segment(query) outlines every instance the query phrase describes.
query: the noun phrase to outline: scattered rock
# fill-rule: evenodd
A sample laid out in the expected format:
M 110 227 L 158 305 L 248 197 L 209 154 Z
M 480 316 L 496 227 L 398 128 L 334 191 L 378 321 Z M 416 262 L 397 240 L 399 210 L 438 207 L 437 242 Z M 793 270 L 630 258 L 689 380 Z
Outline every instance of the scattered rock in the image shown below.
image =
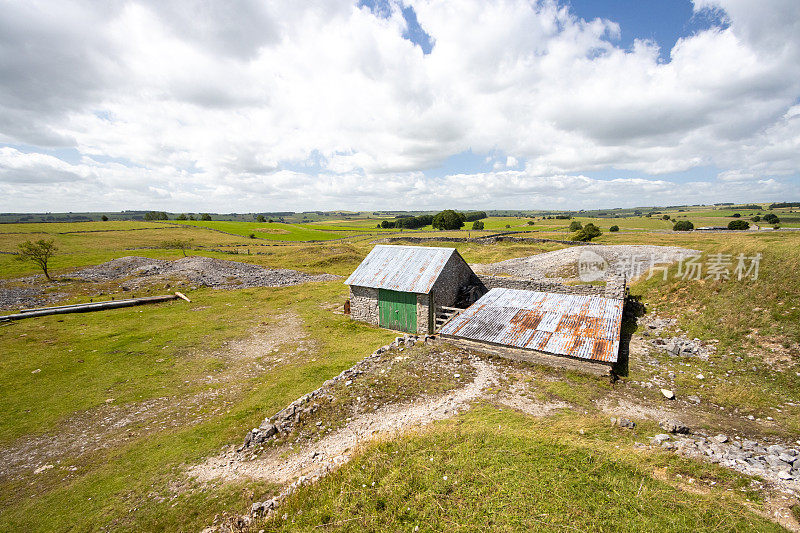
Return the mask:
M 713 441 L 719 443 L 724 443 L 728 442 L 729 438 L 725 435 L 723 434 L 719 434 L 711 438 Z
M 672 390 L 664 389 L 662 387 L 661 392 L 664 397 L 669 400 L 673 400 L 675 398 L 675 394 Z
M 666 419 L 659 422 L 659 426 L 665 431 L 669 433 L 680 434 L 689 434 L 689 428 L 681 422 L 676 420 Z
M 651 439 L 651 443 L 658 445 L 660 445 L 671 438 L 670 435 L 666 434 L 657 434 Z

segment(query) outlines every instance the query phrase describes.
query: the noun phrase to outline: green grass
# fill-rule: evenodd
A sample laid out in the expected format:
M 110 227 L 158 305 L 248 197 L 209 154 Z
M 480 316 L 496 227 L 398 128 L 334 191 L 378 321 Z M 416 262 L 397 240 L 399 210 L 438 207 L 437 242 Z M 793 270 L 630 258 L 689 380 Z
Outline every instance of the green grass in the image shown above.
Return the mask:
M 178 303 L 27 321 L 1 327 L 0 349 L 4 354 L 0 376 L 1 400 L 0 441 L 7 445 L 22 435 L 39 435 L 58 431 L 59 424 L 71 415 L 102 406 L 107 398 L 114 398 L 114 405 L 140 402 L 165 395 L 177 398 L 222 387 L 205 376 L 231 374 L 233 387 L 209 407 L 205 421 L 146 431 L 138 426 L 131 440 L 121 440 L 111 447 L 73 459 L 66 457 L 52 469 L 34 477 L 0 482 L 0 530 L 95 530 L 106 524 L 124 531 L 159 530 L 197 530 L 211 522 L 218 509 L 247 507 L 254 490 L 268 490 L 265 484 L 223 486 L 210 492 L 204 488 L 180 490 L 177 499 L 154 500 L 152 493 L 169 494 L 175 481 L 184 479 L 183 469 L 227 444 L 239 441 L 247 430 L 300 395 L 308 392 L 390 339 L 393 333 L 350 321 L 347 316 L 331 314 L 327 306 L 340 306 L 346 295 L 346 287 L 337 282 L 273 289 L 254 289 L 238 291 L 196 291 L 192 304 Z M 285 361 L 278 369 L 250 377 L 239 373 L 241 364 L 224 356 L 223 343 L 256 331 L 275 330 L 275 317 L 289 311 L 297 314 L 312 346 L 310 353 L 292 356 L 298 339 L 287 338 Z M 79 468 L 74 474 L 65 469 L 72 464 Z
M 321 241 L 344 238 L 353 234 L 349 232 L 339 232 L 323 231 L 300 225 L 281 223 L 273 223 L 214 221 L 180 221 L 179 224 L 207 228 L 237 235 L 248 237 L 252 234 L 258 239 L 281 241 Z
M 736 498 L 716 489 L 700 494 L 688 493 L 652 476 L 653 465 L 662 464 L 668 474 L 681 471 L 686 462 L 670 460 L 658 454 L 642 457 L 636 453 L 616 451 L 611 443 L 620 441 L 606 426 L 592 425 L 590 420 L 567 417 L 561 422 L 536 422 L 526 416 L 485 406 L 442 424 L 427 432 L 368 446 L 356 459 L 313 486 L 304 487 L 290 497 L 272 519 L 256 525 L 268 531 L 315 531 L 319 529 L 343 531 L 417 531 L 520 531 L 781 531 L 780 527 L 743 508 Z M 565 437 L 567 426 L 576 423 L 587 430 L 582 438 Z M 697 472 L 712 479 L 716 470 L 706 467 Z M 730 480 L 734 487 L 741 482 Z

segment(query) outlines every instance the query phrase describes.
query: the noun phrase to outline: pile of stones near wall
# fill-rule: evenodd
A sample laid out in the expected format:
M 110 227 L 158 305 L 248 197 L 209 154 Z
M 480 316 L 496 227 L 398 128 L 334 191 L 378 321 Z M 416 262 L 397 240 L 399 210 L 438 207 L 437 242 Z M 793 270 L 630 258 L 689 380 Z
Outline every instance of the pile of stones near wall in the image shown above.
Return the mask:
M 666 350 L 667 354 L 673 357 L 698 357 L 703 360 L 708 360 L 710 355 L 716 352 L 716 346 L 705 343 L 698 338 L 690 339 L 687 336 L 683 335 L 678 337 L 662 338 L 656 338 L 649 341 L 654 347 Z
M 270 439 L 290 433 L 305 416 L 314 413 L 313 400 L 327 396 L 331 388 L 338 383 L 343 382 L 347 385 L 364 373 L 362 369 L 371 361 L 387 351 L 404 346 L 411 347 L 420 342 L 427 343 L 432 341 L 437 337 L 433 335 L 426 335 L 420 336 L 407 334 L 401 337 L 396 337 L 392 343 L 378 348 L 371 354 L 348 369 L 343 371 L 338 375 L 324 382 L 321 387 L 295 400 L 286 407 L 274 415 L 265 419 L 258 428 L 253 429 L 247 433 L 243 445 L 236 451 L 241 451 L 249 447 L 258 445 Z
M 758 476 L 768 481 L 782 484 L 800 491 L 800 451 L 795 448 L 778 444 L 769 445 L 746 439 L 731 438 L 723 434 L 710 437 L 702 434 L 689 434 L 688 428 L 679 422 L 671 420 L 665 420 L 660 423 L 660 427 L 669 433 L 656 434 L 650 441 L 651 446 L 659 446 L 665 449 L 669 449 L 688 457 L 703 459 L 748 475 Z
M 626 285 L 624 278 L 611 278 L 605 286 L 593 285 L 568 285 L 560 283 L 536 280 L 521 279 L 499 276 L 479 275 L 478 277 L 487 289 L 498 288 L 496 287 L 524 290 L 566 294 L 572 294 L 588 296 L 595 296 L 618 299 L 625 299 Z

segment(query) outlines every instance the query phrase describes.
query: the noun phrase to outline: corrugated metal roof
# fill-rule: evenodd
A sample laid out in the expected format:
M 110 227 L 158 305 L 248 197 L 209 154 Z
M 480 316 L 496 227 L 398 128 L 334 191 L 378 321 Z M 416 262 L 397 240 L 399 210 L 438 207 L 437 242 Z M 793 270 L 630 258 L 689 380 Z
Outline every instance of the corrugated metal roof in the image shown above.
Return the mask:
M 444 325 L 439 333 L 475 340 L 604 362 L 616 363 L 619 349 L 623 301 L 604 297 L 549 293 L 501 288 L 494 288 L 463 312 Z
M 387 289 L 403 292 L 410 292 L 422 294 L 428 294 L 450 257 L 457 251 L 453 248 L 388 245 L 376 245 L 362 262 L 344 283 L 350 285 Z

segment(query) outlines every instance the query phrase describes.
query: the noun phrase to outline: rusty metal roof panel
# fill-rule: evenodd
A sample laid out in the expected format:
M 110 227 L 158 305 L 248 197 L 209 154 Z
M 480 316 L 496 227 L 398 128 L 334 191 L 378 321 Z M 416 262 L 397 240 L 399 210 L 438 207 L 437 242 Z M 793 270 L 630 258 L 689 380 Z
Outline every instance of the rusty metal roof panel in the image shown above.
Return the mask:
M 452 319 L 443 326 L 440 333 L 469 339 L 610 363 L 616 362 L 619 348 L 623 301 L 595 296 L 571 295 L 501 288 L 494 288 L 466 310 Z
M 362 262 L 344 283 L 348 285 L 360 286 L 423 294 L 428 294 L 441 273 L 446 263 L 456 251 L 454 248 L 389 245 L 376 245 Z

